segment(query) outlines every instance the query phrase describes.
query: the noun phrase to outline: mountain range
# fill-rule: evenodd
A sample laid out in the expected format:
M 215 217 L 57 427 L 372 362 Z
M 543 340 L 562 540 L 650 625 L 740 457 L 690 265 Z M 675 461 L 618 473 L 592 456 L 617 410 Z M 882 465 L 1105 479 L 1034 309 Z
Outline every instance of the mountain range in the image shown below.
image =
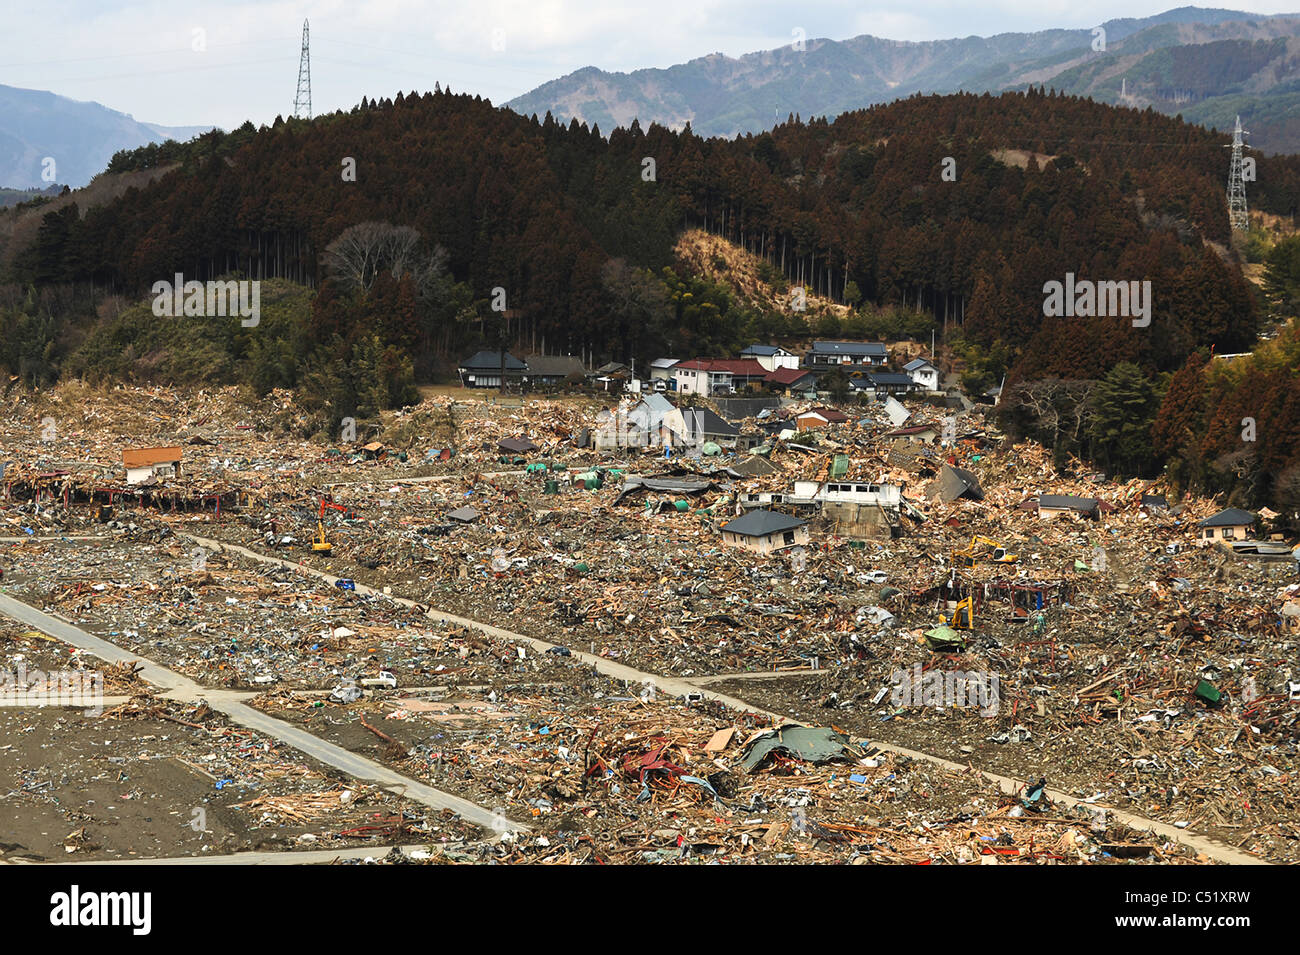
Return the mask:
M 207 126 L 170 127 L 137 121 L 131 116 L 93 102 L 78 101 L 49 92 L 0 85 L 0 186 L 16 189 L 45 188 L 54 183 L 80 187 L 103 170 L 116 152 L 170 139 L 185 141 L 211 128 Z
M 1115 105 L 1148 108 L 1223 130 L 1231 130 L 1239 113 L 1251 134 L 1246 142 L 1266 152 L 1300 152 L 1300 15 L 1254 16 L 1237 11 L 1183 7 L 1147 18 L 1111 20 L 1094 29 L 1056 30 L 917 42 L 896 41 L 866 35 L 845 40 L 813 39 L 735 58 L 716 53 L 667 68 L 618 73 L 588 67 L 544 84 L 505 104 L 518 112 L 595 124 L 605 131 L 637 121 L 644 126 L 652 122 L 680 129 L 688 123 L 697 135 L 730 137 L 767 130 L 790 116 L 824 117 L 921 93 L 1018 91 L 1041 85 Z

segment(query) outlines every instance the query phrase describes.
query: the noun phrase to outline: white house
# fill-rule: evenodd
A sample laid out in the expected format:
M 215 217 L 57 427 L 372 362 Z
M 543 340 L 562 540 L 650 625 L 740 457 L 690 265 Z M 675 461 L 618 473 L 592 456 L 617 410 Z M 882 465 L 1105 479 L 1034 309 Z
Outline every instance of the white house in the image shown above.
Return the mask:
M 939 370 L 928 359 L 918 358 L 905 364 L 903 370 L 917 386 L 927 391 L 939 391 Z
M 898 484 L 840 480 L 821 483 L 809 480 L 794 481 L 794 497 L 798 502 L 805 499 L 820 502 L 848 503 L 898 508 L 902 498 L 903 486 Z
M 709 362 L 696 359 L 678 363 L 673 369 L 673 376 L 676 382 L 676 390 L 681 394 L 702 394 L 707 396 L 720 393 L 731 393 L 733 373 L 725 369 L 711 369 Z
M 822 482 L 811 480 L 798 480 L 794 482 L 792 493 L 770 492 L 742 493 L 736 499 L 742 506 L 773 505 L 799 506 L 832 503 L 854 504 L 866 506 L 878 506 L 897 510 L 901 507 L 904 485 L 899 484 L 841 480 Z
M 679 363 L 677 359 L 671 358 L 660 358 L 653 360 L 650 364 L 650 379 L 652 382 L 661 380 L 666 381 L 672 381 L 674 377 L 673 369 Z
M 758 344 L 753 344 L 744 349 L 740 354 L 742 358 L 751 358 L 758 361 L 763 368 L 770 373 L 782 368 L 795 369 L 799 367 L 800 360 L 799 356 L 778 346 Z

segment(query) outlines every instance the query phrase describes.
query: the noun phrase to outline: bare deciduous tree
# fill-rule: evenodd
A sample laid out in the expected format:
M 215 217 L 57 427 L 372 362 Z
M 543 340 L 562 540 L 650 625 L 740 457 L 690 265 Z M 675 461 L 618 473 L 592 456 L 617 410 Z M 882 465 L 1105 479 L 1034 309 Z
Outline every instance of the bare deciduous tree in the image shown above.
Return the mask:
M 431 253 L 424 252 L 420 231 L 408 226 L 395 226 L 383 222 L 367 221 L 349 227 L 326 247 L 323 258 L 326 266 L 344 289 L 368 291 L 381 271 L 388 271 L 396 280 L 409 273 L 421 294 L 425 293 L 430 285 L 438 281 L 446 269 L 447 252 L 437 245 Z

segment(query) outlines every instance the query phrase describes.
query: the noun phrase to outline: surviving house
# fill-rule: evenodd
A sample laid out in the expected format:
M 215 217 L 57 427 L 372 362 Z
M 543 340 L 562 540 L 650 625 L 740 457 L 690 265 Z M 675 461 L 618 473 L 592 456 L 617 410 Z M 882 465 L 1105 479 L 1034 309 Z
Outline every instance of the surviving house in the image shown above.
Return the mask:
M 612 361 L 596 369 L 590 375 L 594 382 L 608 392 L 618 392 L 632 389 L 630 386 L 634 379 L 631 369 L 623 363 Z
M 927 359 L 917 358 L 904 365 L 903 370 L 920 389 L 926 391 L 939 391 L 939 369 Z
M 1070 514 L 1095 520 L 1099 516 L 1100 504 L 1098 499 L 1076 496 L 1039 494 L 1037 509 L 1039 518 L 1052 519 L 1063 514 Z
M 472 388 L 502 388 L 504 371 L 504 381 L 517 383 L 521 380 L 527 367 L 524 362 L 507 352 L 481 350 L 458 364 L 458 371 L 462 387 Z
M 180 476 L 183 450 L 180 446 L 167 446 L 146 448 L 126 449 L 121 453 L 126 473 L 126 481 L 128 485 L 142 484 L 152 478 L 165 479 Z
M 1254 515 L 1247 511 L 1236 508 L 1228 508 L 1197 523 L 1201 529 L 1200 538 L 1205 541 L 1218 540 L 1244 540 L 1250 537 L 1255 520 Z
M 741 351 L 741 358 L 753 358 L 769 373 L 783 368 L 788 369 L 796 369 L 799 365 L 799 356 L 778 346 L 759 344 L 753 344 Z
M 865 382 L 877 396 L 905 394 L 917 390 L 918 386 L 908 374 L 893 372 L 873 371 L 864 376 Z
M 526 368 L 524 376 L 533 386 L 554 386 L 562 383 L 571 376 L 581 379 L 585 376 L 585 370 L 580 358 L 573 356 L 543 355 L 534 354 L 526 356 L 525 361 Z
M 669 389 L 675 389 L 676 385 L 673 370 L 679 362 L 674 358 L 657 358 L 650 363 L 649 379 L 653 382 L 664 381 Z
M 806 521 L 785 514 L 763 509 L 752 510 L 722 526 L 721 531 L 725 543 L 765 554 L 809 542 L 809 535 Z
M 677 363 L 672 370 L 677 384 L 676 390 L 683 394 L 701 394 L 707 396 L 729 394 L 744 387 L 752 382 L 761 382 L 769 372 L 752 358 L 742 359 L 707 359 L 697 358 Z
M 817 378 L 815 373 L 805 369 L 783 367 L 770 372 L 763 380 L 764 386 L 771 391 L 796 396 L 812 395 L 816 393 Z
M 846 371 L 884 367 L 888 356 L 884 343 L 837 341 L 815 341 L 810 351 L 805 355 L 804 366 L 813 370 L 827 370 L 840 367 Z

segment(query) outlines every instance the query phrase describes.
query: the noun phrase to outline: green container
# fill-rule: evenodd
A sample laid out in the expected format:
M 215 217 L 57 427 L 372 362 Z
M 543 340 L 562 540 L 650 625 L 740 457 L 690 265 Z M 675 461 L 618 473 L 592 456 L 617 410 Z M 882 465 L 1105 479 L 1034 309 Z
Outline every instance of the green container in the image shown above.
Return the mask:
M 848 542 L 851 549 L 861 550 L 865 549 L 866 545 L 864 541 L 856 540 L 852 540 Z
M 559 494 L 559 482 L 553 479 L 549 479 L 545 482 L 544 489 L 544 494 Z
M 690 506 L 688 501 L 684 500 L 679 500 L 673 503 L 675 508 L 678 512 L 684 512 L 688 511 Z
M 1221 691 L 1211 683 L 1205 680 L 1200 680 L 1195 689 L 1195 696 L 1201 699 L 1211 706 L 1218 706 L 1222 703 L 1223 695 Z

